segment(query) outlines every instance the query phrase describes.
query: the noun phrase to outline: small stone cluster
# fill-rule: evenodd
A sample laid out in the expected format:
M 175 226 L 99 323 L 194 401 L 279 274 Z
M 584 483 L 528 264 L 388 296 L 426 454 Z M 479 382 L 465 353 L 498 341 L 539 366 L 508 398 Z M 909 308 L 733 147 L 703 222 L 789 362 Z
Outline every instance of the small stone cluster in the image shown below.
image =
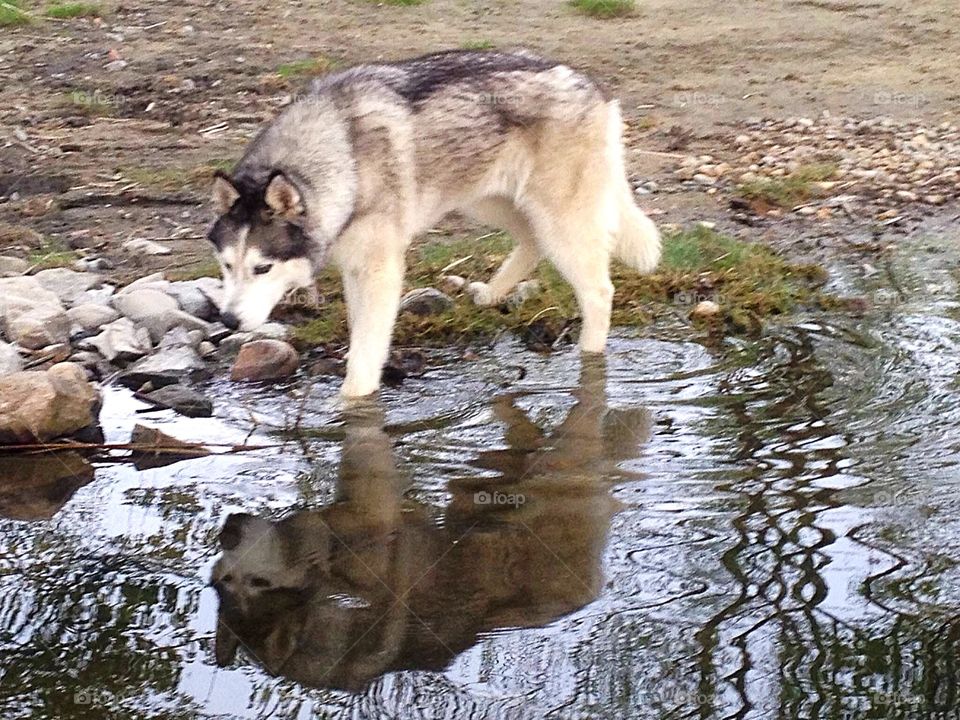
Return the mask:
M 209 361 L 238 355 L 232 376 L 235 380 L 266 380 L 288 376 L 297 370 L 300 356 L 285 340 L 287 328 L 272 322 L 252 333 L 232 332 L 218 322 L 221 282 L 213 278 L 173 282 L 158 274 L 145 277 L 119 289 L 107 283 L 100 274 L 56 267 L 25 276 L 25 262 L 0 256 L 0 444 L 42 442 L 69 435 L 96 424 L 100 396 L 90 381 L 112 377 L 149 403 L 193 416 L 210 416 L 213 403 L 188 385 L 187 380 L 209 378 Z
M 686 186 L 704 188 L 711 195 L 719 190 L 738 192 L 745 184 L 786 179 L 806 167 L 815 165 L 831 167 L 830 177 L 811 181 L 813 197 L 792 207 L 767 209 L 768 214 L 775 217 L 786 211 L 828 220 L 838 209 L 852 216 L 883 220 L 895 217 L 903 206 L 914 204 L 940 206 L 960 196 L 960 127 L 947 121 L 935 126 L 913 123 L 899 123 L 887 117 L 860 120 L 836 117 L 825 111 L 819 118 L 748 119 L 734 141 L 735 151 L 724 157 L 717 155 L 686 156 L 672 174 Z M 643 194 L 652 190 L 642 185 L 637 192 Z

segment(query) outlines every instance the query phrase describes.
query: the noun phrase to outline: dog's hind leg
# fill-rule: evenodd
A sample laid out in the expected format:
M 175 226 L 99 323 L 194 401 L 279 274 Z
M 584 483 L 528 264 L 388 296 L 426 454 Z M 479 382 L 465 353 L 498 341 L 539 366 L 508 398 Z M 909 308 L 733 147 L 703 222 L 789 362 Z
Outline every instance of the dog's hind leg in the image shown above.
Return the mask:
M 537 229 L 541 248 L 546 256 L 573 288 L 581 312 L 582 322 L 579 344 L 583 352 L 600 353 L 604 351 L 609 328 L 614 290 L 609 271 L 611 238 L 603 223 L 598 221 L 591 213 L 581 211 L 557 216 L 543 215 Z
M 495 304 L 503 300 L 518 283 L 528 277 L 536 267 L 541 258 L 528 220 L 510 201 L 500 198 L 490 198 L 465 210 L 465 214 L 485 224 L 503 229 L 509 233 L 516 243 L 515 247 L 488 283 L 474 282 L 467 287 L 467 291 L 478 305 L 485 306 Z
M 382 230 L 377 242 L 366 241 L 365 247 L 357 247 L 352 260 L 340 261 L 350 334 L 350 342 L 346 376 L 340 393 L 346 397 L 362 397 L 375 392 L 379 386 L 383 367 L 388 357 L 392 333 L 398 311 L 404 272 L 404 242 L 386 239 Z

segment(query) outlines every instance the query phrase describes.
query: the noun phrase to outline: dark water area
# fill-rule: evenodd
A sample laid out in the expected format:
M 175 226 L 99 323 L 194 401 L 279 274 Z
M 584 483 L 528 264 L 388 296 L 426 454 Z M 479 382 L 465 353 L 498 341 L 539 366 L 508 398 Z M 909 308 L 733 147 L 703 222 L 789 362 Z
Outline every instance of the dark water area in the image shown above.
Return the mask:
M 475 361 L 446 364 L 383 394 L 379 404 L 345 412 L 331 404 L 335 383 L 267 388 L 212 385 L 219 411 L 213 420 L 183 419 L 166 412 L 134 416 L 141 404 L 123 391 L 108 391 L 103 416 L 108 439 L 124 441 L 137 420 L 183 439 L 275 445 L 260 451 L 195 459 L 151 469 L 58 456 L 58 469 L 2 460 L 0 540 L 0 716 L 7 718 L 956 718 L 960 704 L 960 326 L 956 255 L 920 244 L 883 272 L 838 274 L 872 300 L 865 318 L 794 317 L 757 340 L 731 339 L 720 350 L 674 340 L 666 327 L 652 337 L 615 337 L 606 363 L 583 362 L 574 350 L 538 357 L 506 339 Z

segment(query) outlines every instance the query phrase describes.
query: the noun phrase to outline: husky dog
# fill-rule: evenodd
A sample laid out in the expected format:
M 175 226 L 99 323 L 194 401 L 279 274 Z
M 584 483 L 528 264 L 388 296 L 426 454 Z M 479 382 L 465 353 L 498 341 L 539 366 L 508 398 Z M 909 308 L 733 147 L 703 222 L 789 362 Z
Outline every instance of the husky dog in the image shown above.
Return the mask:
M 341 392 L 346 397 L 368 395 L 378 388 L 402 292 L 405 252 L 413 238 L 453 211 L 508 232 L 517 245 L 488 283 L 473 282 L 467 289 L 480 305 L 497 304 L 546 257 L 574 288 L 582 317 L 581 350 L 603 353 L 609 328 L 613 289 L 608 272 L 611 255 L 644 273 L 653 270 L 660 257 L 660 238 L 654 223 L 637 208 L 625 174 L 619 105 L 591 80 L 567 66 L 524 52 L 449 51 L 395 63 L 359 66 L 317 80 L 307 95 L 290 105 L 257 136 L 230 175 L 218 174 L 212 192 L 219 215 L 209 234 L 222 268 L 225 292 L 220 314 L 227 327 L 249 330 L 265 322 L 276 303 L 291 289 L 311 285 L 318 269 L 331 260 L 342 274 L 350 334 L 347 373 Z

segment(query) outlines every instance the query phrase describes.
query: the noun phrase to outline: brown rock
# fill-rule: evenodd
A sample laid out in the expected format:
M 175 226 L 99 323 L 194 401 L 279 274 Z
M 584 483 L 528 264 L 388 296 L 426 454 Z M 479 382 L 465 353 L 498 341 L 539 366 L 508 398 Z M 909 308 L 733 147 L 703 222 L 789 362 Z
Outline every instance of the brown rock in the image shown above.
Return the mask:
M 296 371 L 299 365 L 299 356 L 297 352 L 290 344 L 279 340 L 266 339 L 249 342 L 241 347 L 231 373 L 231 379 L 235 381 L 256 381 L 278 379 L 290 376 Z
M 70 435 L 97 422 L 100 403 L 99 393 L 87 380 L 85 371 L 79 364 L 61 363 L 52 366 L 47 372 L 30 371 L 14 373 L 0 378 L 0 444 L 45 442 L 54 438 Z

